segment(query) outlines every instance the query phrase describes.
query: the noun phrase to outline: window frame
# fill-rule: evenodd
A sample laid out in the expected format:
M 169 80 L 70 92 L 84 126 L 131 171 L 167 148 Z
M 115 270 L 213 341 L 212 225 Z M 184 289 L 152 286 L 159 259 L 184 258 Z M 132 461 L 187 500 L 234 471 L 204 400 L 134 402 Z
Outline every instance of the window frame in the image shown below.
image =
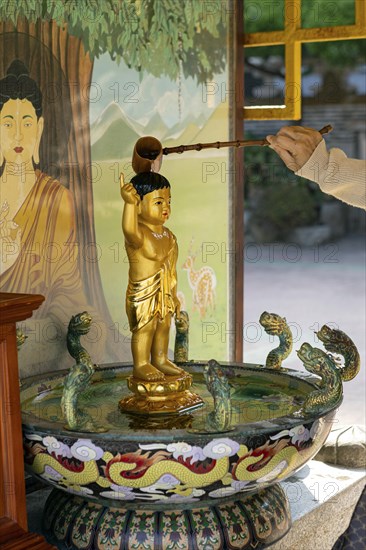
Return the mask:
M 253 47 L 283 45 L 285 49 L 285 76 L 284 105 L 255 107 L 243 106 L 243 118 L 247 120 L 301 120 L 301 107 L 302 103 L 301 88 L 301 47 L 303 43 L 312 42 L 333 41 L 366 38 L 366 0 L 355 0 L 355 24 L 351 25 L 305 28 L 301 28 L 301 0 L 285 0 L 284 19 L 284 30 L 253 33 L 244 33 L 244 49 Z

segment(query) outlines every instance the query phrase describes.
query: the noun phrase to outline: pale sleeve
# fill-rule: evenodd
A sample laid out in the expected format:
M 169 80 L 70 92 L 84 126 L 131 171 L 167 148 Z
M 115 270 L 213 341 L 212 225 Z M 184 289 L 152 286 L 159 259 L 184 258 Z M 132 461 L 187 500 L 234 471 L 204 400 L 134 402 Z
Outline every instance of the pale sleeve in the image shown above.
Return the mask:
M 341 200 L 350 205 L 366 209 L 366 160 L 361 160 L 348 158 L 342 150 L 337 148 L 332 148 L 328 153 L 324 139 L 322 140 L 314 151 L 312 155 L 302 168 L 295 174 L 318 183 L 321 190 Z

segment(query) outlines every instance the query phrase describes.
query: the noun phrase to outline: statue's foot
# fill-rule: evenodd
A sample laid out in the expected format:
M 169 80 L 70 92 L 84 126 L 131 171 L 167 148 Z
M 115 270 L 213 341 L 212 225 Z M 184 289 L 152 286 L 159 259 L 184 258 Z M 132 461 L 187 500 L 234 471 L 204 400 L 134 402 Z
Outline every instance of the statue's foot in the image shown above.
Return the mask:
M 157 362 L 153 360 L 154 367 L 157 369 L 162 373 L 169 376 L 179 376 L 186 373 L 185 372 L 184 370 L 178 367 L 172 362 L 170 360 L 166 359 L 165 361 L 161 362 Z
M 154 366 L 148 363 L 138 366 L 134 366 L 133 371 L 133 377 L 148 381 L 157 381 L 164 380 L 165 378 L 163 371 L 154 367 Z

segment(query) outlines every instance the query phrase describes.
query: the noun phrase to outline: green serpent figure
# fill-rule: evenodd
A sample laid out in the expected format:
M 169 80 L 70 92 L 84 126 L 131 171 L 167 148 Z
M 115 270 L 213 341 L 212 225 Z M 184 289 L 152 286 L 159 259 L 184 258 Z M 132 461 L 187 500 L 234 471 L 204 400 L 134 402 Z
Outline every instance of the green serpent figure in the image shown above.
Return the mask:
M 215 431 L 226 431 L 230 430 L 231 418 L 230 386 L 227 379 L 218 362 L 212 359 L 208 363 L 205 369 L 204 374 L 207 388 L 214 400 L 214 410 L 208 414 L 208 420 L 209 428 Z
M 281 317 L 277 314 L 273 313 L 269 313 L 265 311 L 261 315 L 259 321 L 265 330 L 267 334 L 279 337 L 280 345 L 269 353 L 266 359 L 266 368 L 279 370 L 281 368 L 282 362 L 288 357 L 292 350 L 292 334 L 290 329 L 287 324 L 286 319 Z
M 328 352 L 339 354 L 344 357 L 344 366 L 340 368 L 338 367 L 343 381 L 350 381 L 357 375 L 360 369 L 360 356 L 355 345 L 349 336 L 342 331 L 337 329 L 332 329 L 325 324 L 316 334 L 321 341 L 323 342 L 324 346 Z
M 320 389 L 312 391 L 304 403 L 301 412 L 307 414 L 317 414 L 321 412 L 326 408 L 330 408 L 339 403 L 343 392 L 342 379 L 340 371 L 332 357 L 322 350 L 318 348 L 314 348 L 308 343 L 304 343 L 297 352 L 298 356 L 303 363 L 306 370 L 321 377 L 321 382 L 319 382 Z
M 17 350 L 19 351 L 21 347 L 25 342 L 28 337 L 23 333 L 21 329 L 17 328 L 16 331 L 16 338 Z
M 174 362 L 188 362 L 189 334 L 189 319 L 187 311 L 182 310 L 180 313 L 180 317 L 175 320 L 176 334 L 175 340 L 174 355 Z
M 92 321 L 92 317 L 86 311 L 72 317 L 69 323 L 67 337 L 67 347 L 70 354 L 76 361 L 76 364 L 71 368 L 64 381 L 64 388 L 61 403 L 62 411 L 67 423 L 65 428 L 72 431 L 97 432 L 103 432 L 107 430 L 95 425 L 91 416 L 78 408 L 78 400 L 82 392 L 87 388 L 94 373 L 95 367 L 87 351 L 80 343 L 80 337 L 88 333 L 90 329 Z

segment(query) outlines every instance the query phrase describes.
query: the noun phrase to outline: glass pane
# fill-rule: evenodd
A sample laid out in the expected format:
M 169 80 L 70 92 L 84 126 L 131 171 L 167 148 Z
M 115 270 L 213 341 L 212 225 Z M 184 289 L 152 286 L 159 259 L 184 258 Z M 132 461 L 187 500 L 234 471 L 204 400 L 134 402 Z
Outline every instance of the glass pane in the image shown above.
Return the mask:
M 265 32 L 284 29 L 284 14 L 285 10 L 284 5 L 285 0 L 277 0 L 274 2 L 267 0 L 246 0 L 244 3 L 244 30 L 246 33 Z
M 284 104 L 285 79 L 284 54 L 284 46 L 276 46 L 245 48 L 245 72 L 244 85 L 245 94 L 244 103 L 246 107 L 263 106 L 276 106 Z
M 355 40 L 307 43 L 302 45 L 302 96 L 304 100 L 317 103 L 333 103 L 355 102 L 359 103 L 366 94 L 366 69 L 364 52 L 366 47 L 366 40 Z
M 355 0 L 339 0 L 335 1 L 315 0 L 302 0 L 302 28 L 310 28 L 334 26 L 347 25 L 351 25 L 355 23 Z

